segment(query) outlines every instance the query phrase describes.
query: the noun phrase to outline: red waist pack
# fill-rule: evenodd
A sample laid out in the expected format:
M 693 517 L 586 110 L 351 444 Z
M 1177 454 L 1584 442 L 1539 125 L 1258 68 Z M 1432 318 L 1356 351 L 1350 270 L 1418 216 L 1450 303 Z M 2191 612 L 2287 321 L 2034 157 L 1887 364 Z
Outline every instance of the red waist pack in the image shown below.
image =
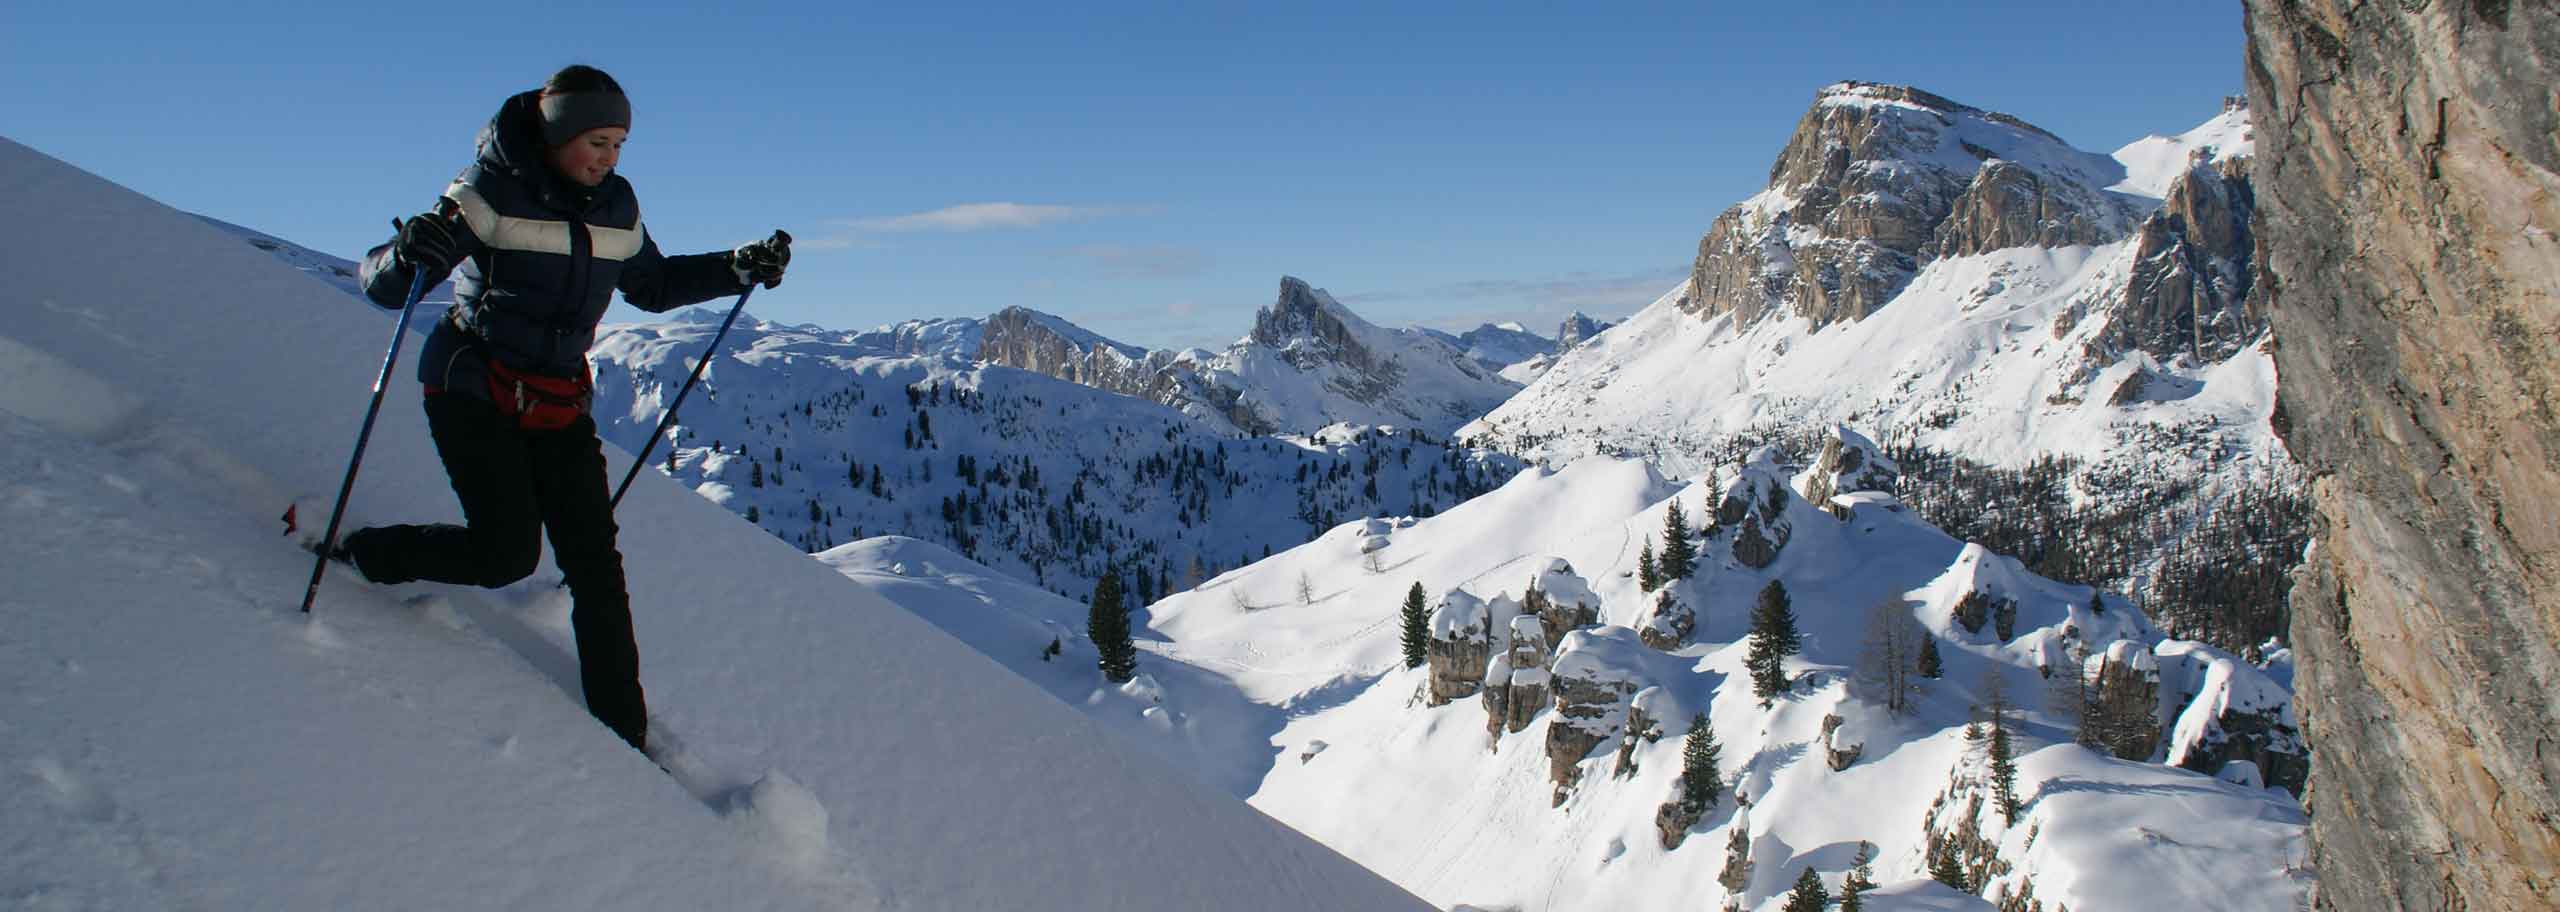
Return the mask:
M 594 388 L 590 369 L 583 369 L 578 377 L 559 377 L 515 370 L 492 358 L 486 360 L 490 398 L 500 412 L 513 418 L 524 430 L 551 431 L 568 427 L 588 410 Z

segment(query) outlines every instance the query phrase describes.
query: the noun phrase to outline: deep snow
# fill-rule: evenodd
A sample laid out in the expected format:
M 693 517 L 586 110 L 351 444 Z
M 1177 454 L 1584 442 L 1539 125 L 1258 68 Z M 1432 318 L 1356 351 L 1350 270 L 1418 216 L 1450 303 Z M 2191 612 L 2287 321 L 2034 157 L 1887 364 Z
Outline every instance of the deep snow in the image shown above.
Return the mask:
M 620 513 L 644 674 L 661 741 L 678 744 L 674 782 L 585 716 L 552 571 L 496 592 L 421 585 L 378 589 L 332 574 L 312 618 L 293 613 L 309 559 L 276 534 L 280 506 L 332 493 L 390 321 L 218 229 L 11 142 L 0 142 L 0 211 L 48 213 L 0 237 L 0 507 L 15 535 L 0 603 L 0 816 L 0 894 L 31 908 L 1416 908 L 1414 900 L 1338 855 L 1131 749 L 1090 720 L 888 600 L 685 490 L 652 477 L 635 486 Z M 405 368 L 395 376 L 352 508 L 352 522 L 454 518 Z

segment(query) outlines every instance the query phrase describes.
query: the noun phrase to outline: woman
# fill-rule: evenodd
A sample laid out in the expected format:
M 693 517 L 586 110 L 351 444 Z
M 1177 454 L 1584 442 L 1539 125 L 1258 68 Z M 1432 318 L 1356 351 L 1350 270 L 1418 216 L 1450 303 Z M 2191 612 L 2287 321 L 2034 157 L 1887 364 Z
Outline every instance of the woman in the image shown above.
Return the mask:
M 580 65 L 559 70 L 541 89 L 511 96 L 478 135 L 478 159 L 456 178 L 434 210 L 399 223 L 397 237 L 367 254 L 360 277 L 370 299 L 396 309 L 416 273 L 430 285 L 454 272 L 454 304 L 423 342 L 419 370 L 431 433 L 467 523 L 363 528 L 346 536 L 336 555 L 375 583 L 430 581 L 502 587 L 532 574 L 540 559 L 540 535 L 546 530 L 574 604 L 572 621 L 589 711 L 635 748 L 646 751 L 647 716 L 600 442 L 588 411 L 592 382 L 585 356 L 615 288 L 639 309 L 660 312 L 743 291 L 750 284 L 778 285 L 789 258 L 787 234 L 725 252 L 663 257 L 642 226 L 632 186 L 613 170 L 631 124 L 629 103 L 617 82 L 600 70 Z

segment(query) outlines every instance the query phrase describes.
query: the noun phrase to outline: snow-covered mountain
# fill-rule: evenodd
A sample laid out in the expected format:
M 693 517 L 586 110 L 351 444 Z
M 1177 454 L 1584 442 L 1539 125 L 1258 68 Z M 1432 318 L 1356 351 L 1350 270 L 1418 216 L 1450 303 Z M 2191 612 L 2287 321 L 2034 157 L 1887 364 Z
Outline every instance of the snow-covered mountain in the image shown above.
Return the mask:
M 1331 426 L 1416 428 L 1439 436 L 1486 413 L 1520 387 L 1427 330 L 1382 328 L 1366 321 L 1326 293 L 1295 277 L 1283 277 L 1276 302 L 1258 311 L 1253 329 L 1222 352 L 1147 350 L 1103 338 L 1059 318 L 1022 308 L 1010 308 L 989 319 L 981 359 L 1036 371 L 1169 405 L 1219 428 L 1246 433 L 1310 433 Z
M 2300 805 L 2274 782 L 2299 787 L 2304 757 L 2283 655 L 2264 669 L 2204 644 L 2168 639 L 2124 599 L 2049 580 L 1923 524 L 1890 493 L 1895 472 L 1862 436 L 1843 430 L 1806 466 L 1765 451 L 1694 477 L 1667 477 L 1642 461 L 1595 457 L 1558 471 L 1534 470 L 1438 517 L 1366 519 L 1149 605 L 1136 683 L 1085 702 L 1086 711 L 1444 908 L 1776 909 L 1805 869 L 1837 892 L 1863 841 L 1874 845 L 1875 908 L 1987 909 L 2152 907 L 2288 911 L 2309 894 Z M 850 544 L 820 558 L 886 592 L 1023 674 L 1071 697 L 1094 661 L 1076 601 L 1019 590 L 944 550 L 896 540 Z M 1746 668 L 1750 608 L 1774 582 L 1790 599 L 1805 646 L 1783 664 L 1784 689 L 1763 706 Z M 1672 812 L 1692 715 L 1704 714 L 1721 748 L 1722 795 L 1691 818 Z M 1996 683 L 2007 695 L 2019 812 L 2004 819 L 1986 742 L 1967 736 Z M 1698 555 L 1693 575 L 1648 593 L 1638 568 L 1660 550 L 1675 503 Z M 1418 584 L 1431 611 L 1426 664 L 1404 667 L 1397 612 Z M 1963 871 L 1961 892 L 1930 880 L 1939 861 Z M 1943 667 L 1937 678 L 1916 671 L 1922 637 Z M 1909 710 L 1888 709 L 1898 680 Z
M 2275 379 L 2262 319 L 2246 306 L 2251 270 L 2248 110 L 2237 99 L 2194 130 L 2138 140 L 2111 156 L 2082 152 L 2028 123 L 1912 89 L 1845 82 L 1822 90 L 1774 166 L 1771 186 L 1721 214 L 1702 240 L 1691 276 L 1623 324 L 1571 350 L 1518 396 L 1460 432 L 1462 440 L 1557 464 L 1592 453 L 1642 456 L 1687 473 L 1790 430 L 1844 423 L 1868 429 L 1924 474 L 1911 505 L 1936 521 L 1987 537 L 1977 517 L 2012 528 L 1997 544 L 2054 574 L 2128 593 L 2183 633 L 2241 650 L 2284 633 L 2283 575 L 2299 561 L 2306 529 L 2300 475 L 2272 429 Z M 1968 507 L 1938 495 L 1951 475 L 1971 476 Z
M 496 591 L 440 586 L 367 587 L 333 573 L 311 617 L 294 611 L 312 558 L 277 533 L 276 514 L 288 498 L 334 491 L 392 321 L 214 227 L 11 142 L 0 141 L 0 211 L 80 213 L 0 229 L 0 513 L 17 534 L 0 556 L 0 761 L 13 786 L 0 792 L 0 895 L 29 908 L 1257 909 L 1422 908 L 1414 899 L 1336 854 L 1161 763 L 893 602 L 676 485 L 644 477 L 619 508 L 620 534 L 657 743 L 671 748 L 672 779 L 586 716 L 556 572 Z M 418 407 L 419 387 L 397 370 L 350 511 L 353 523 L 457 518 Z
M 1776 424 L 1850 423 L 1996 465 L 2021 465 L 2042 454 L 2071 454 L 2097 462 L 2167 456 L 2202 466 L 2281 456 L 2267 423 L 2274 381 L 2266 353 L 2252 348 L 2264 325 L 2243 307 L 2248 277 L 2247 111 L 2236 104 L 2185 135 L 2142 139 L 2111 157 L 2078 151 L 2031 124 L 1908 88 L 1847 83 L 1824 88 L 1778 159 L 1771 186 L 1720 215 L 1703 240 L 1691 277 L 1619 327 L 1565 354 L 1539 380 L 1460 434 L 1537 458 L 1560 460 L 1587 453 L 1648 454 L 1676 470 L 1696 470 L 1709 441 Z
M 1083 594 L 1108 566 L 1142 577 L 1136 591 L 1148 596 L 1298 544 L 1348 518 L 1389 513 L 1427 515 L 1463 501 L 1509 477 L 1519 463 L 1507 456 L 1455 448 L 1424 432 L 1340 428 L 1314 435 L 1238 438 L 1215 433 L 1170 407 L 1026 370 L 959 358 L 917 339 L 1021 338 L 1003 325 L 1023 312 L 1008 311 L 981 325 L 940 320 L 860 333 L 780 326 L 741 316 L 682 410 L 674 444 L 660 446 L 651 463 L 703 495 L 809 552 L 884 533 L 924 538 L 1045 588 Z M 717 328 L 718 315 L 703 307 L 684 320 L 605 326 L 591 355 L 598 384 L 595 412 L 605 438 L 636 452 Z M 1086 339 L 1104 353 L 1124 351 L 1095 336 Z
M 1424 332 L 1466 355 L 1480 366 L 1500 374 L 1513 366 L 1541 356 L 1552 356 L 1559 346 L 1556 340 L 1540 336 L 1518 322 L 1484 323 L 1462 333 L 1453 333 L 1425 328 Z

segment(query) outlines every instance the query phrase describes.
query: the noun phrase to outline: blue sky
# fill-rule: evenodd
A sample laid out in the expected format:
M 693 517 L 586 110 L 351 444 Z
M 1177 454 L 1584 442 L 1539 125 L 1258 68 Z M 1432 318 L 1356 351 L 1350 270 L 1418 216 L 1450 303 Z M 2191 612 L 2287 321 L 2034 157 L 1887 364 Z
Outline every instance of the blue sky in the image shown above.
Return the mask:
M 469 158 L 472 135 L 502 99 L 572 61 L 605 67 L 632 93 L 636 127 L 623 159 L 653 234 L 670 253 L 724 248 L 784 226 L 802 240 L 789 282 L 754 299 L 759 317 L 852 329 L 921 316 L 979 316 L 1015 303 L 1057 313 L 1110 336 L 1153 346 L 1220 345 L 1241 334 L 1287 273 L 1332 290 L 1376 322 L 1454 328 L 1513 318 L 1546 332 L 1572 308 L 1611 318 L 1632 312 L 1677 281 L 1714 214 L 1765 184 L 1770 164 L 1820 85 L 1843 79 L 1906 83 L 2027 119 L 2091 151 L 2198 124 L 2241 88 L 2241 9 L 2222 3 L 1924 3 L 983 5 L 964 10 L 857 4 L 752 5 L 712 13 L 677 5 L 475 4 L 11 4 L 0 18 L 0 134 L 173 204 L 349 257 L 383 239 L 389 218 L 421 210 Z

